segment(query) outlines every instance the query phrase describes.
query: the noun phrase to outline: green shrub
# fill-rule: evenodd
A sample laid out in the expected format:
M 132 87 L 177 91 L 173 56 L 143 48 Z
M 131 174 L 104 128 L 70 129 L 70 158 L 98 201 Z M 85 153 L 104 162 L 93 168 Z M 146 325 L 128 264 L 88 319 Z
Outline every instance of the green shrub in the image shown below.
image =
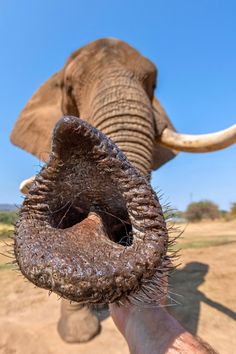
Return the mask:
M 2 223 L 10 225 L 15 224 L 15 223 L 17 216 L 17 212 L 15 211 L 1 211 L 0 214 L 0 223 Z
M 204 219 L 209 219 L 213 220 L 219 218 L 220 216 L 220 212 L 218 206 L 214 203 L 208 200 L 202 200 L 204 201 L 194 202 L 190 204 L 189 204 L 185 213 L 185 216 L 188 221 L 200 221 Z

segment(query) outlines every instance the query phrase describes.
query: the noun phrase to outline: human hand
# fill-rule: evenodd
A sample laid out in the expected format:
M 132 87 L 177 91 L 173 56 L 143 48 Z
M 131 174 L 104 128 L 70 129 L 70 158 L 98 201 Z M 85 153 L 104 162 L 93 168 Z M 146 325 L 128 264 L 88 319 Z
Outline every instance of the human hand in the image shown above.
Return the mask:
M 210 353 L 215 353 L 215 351 L 206 344 L 197 339 L 184 329 L 168 312 L 165 308 L 161 306 L 153 308 L 144 308 L 130 305 L 119 306 L 115 304 L 110 304 L 109 306 L 111 315 L 115 324 L 126 340 L 131 354 L 162 354 L 167 353 L 171 354 L 178 353 L 184 354 L 195 353 L 203 354 Z

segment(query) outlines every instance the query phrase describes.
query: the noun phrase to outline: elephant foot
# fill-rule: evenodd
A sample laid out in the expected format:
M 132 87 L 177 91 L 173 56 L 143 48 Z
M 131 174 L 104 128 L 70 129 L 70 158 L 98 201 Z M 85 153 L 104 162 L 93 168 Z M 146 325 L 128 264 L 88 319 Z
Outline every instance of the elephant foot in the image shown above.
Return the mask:
M 58 331 L 60 336 L 65 342 L 70 343 L 79 343 L 86 342 L 90 340 L 100 332 L 100 323 L 97 317 L 91 313 L 87 307 L 83 307 L 78 311 L 72 312 L 64 316 L 62 315 L 58 323 Z

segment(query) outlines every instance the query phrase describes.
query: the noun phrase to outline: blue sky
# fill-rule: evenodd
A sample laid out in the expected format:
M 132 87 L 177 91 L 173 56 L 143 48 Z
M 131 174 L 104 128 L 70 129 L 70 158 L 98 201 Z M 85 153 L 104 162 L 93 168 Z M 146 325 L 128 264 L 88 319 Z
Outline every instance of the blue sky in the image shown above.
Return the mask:
M 70 53 L 77 48 L 93 40 L 103 37 L 114 37 L 122 39 L 135 47 L 156 64 L 159 72 L 158 86 L 156 92 L 177 130 L 186 133 L 206 133 L 226 128 L 236 122 L 236 1 L 200 0 L 196 1 L 176 0 L 131 1 L 125 0 L 114 1 L 108 0 L 72 1 L 56 0 L 26 1 L 9 0 L 0 2 L 0 41 L 1 45 L 0 66 L 0 157 L 1 161 L 0 182 L 0 203 L 19 203 L 23 201 L 18 188 L 20 182 L 39 171 L 41 162 L 29 154 L 10 144 L 9 135 L 17 117 L 29 98 L 44 81 L 61 67 Z M 164 193 L 164 199 L 170 202 L 173 206 L 183 210 L 191 200 L 210 199 L 216 202 L 223 209 L 228 209 L 231 202 L 236 202 L 236 145 L 221 151 L 207 154 L 192 154 L 182 153 L 153 174 L 152 185 Z

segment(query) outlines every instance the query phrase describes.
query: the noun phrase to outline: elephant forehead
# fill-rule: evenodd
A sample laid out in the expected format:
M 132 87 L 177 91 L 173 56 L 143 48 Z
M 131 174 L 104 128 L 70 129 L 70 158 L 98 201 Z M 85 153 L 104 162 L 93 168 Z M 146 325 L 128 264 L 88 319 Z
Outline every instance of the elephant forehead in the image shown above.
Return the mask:
M 125 67 L 133 72 L 137 71 L 140 74 L 142 71 L 144 76 L 148 73 L 154 73 L 156 76 L 156 68 L 154 64 L 148 59 L 144 57 L 135 49 L 128 44 L 124 42 L 117 39 L 109 39 L 101 39 L 86 45 L 73 53 L 71 55 L 68 59 L 65 65 L 66 71 L 65 70 L 66 77 L 70 77 L 76 74 L 79 75 L 86 73 L 91 74 L 91 72 L 96 72 L 100 66 L 108 66 L 114 64 L 119 64 Z

